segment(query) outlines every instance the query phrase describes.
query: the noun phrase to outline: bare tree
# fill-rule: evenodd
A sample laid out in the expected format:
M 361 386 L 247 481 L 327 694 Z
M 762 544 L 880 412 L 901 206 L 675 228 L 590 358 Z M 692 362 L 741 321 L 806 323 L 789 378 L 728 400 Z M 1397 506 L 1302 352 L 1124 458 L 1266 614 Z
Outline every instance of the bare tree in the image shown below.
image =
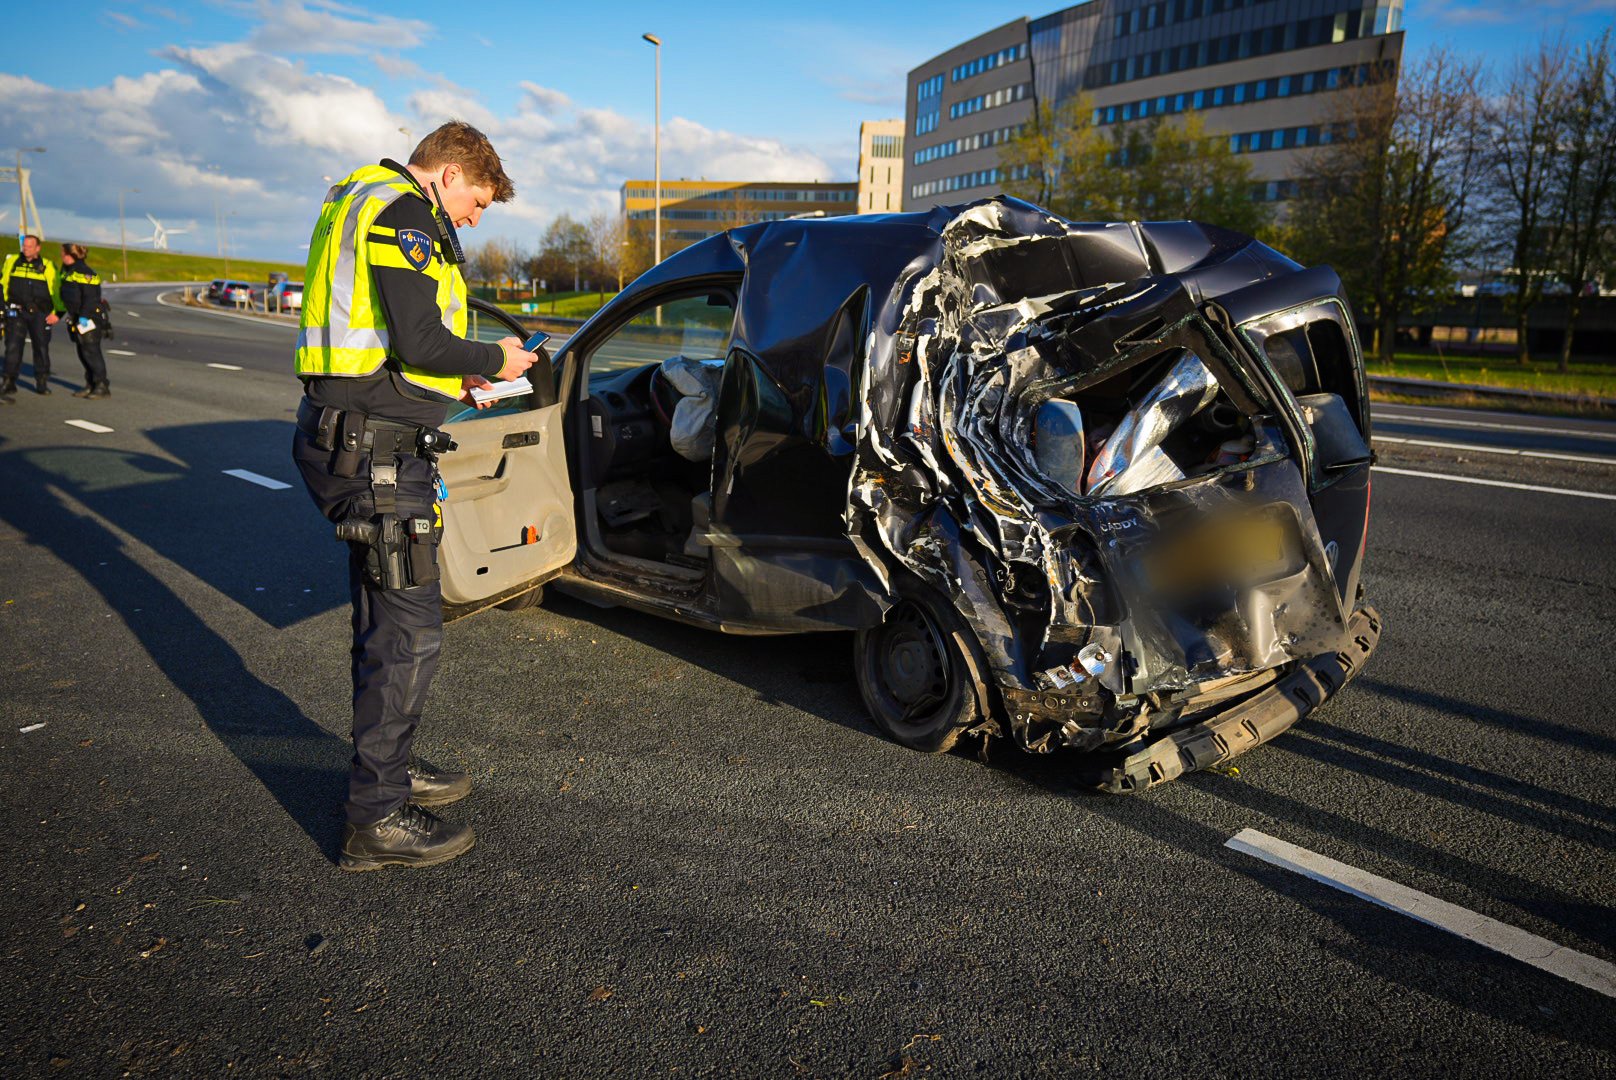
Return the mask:
M 625 235 L 622 217 L 601 212 L 591 216 L 586 225 L 591 248 L 592 276 L 599 291 L 604 291 L 609 281 L 615 278 L 617 289 L 621 291 L 625 259 Z
M 1535 53 L 1518 58 L 1497 95 L 1486 109 L 1486 171 L 1493 199 L 1491 218 L 1496 220 L 1503 255 L 1513 273 L 1513 292 L 1507 304 L 1516 318 L 1518 359 L 1523 365 L 1530 361 L 1527 323 L 1531 309 L 1540 301 L 1558 249 L 1557 221 L 1551 207 L 1552 187 L 1568 112 L 1570 85 L 1567 51 L 1562 38 L 1542 43 Z
M 581 291 L 583 272 L 591 256 L 591 243 L 587 226 L 566 214 L 562 214 L 551 223 L 541 239 L 540 257 L 548 269 L 547 280 L 554 281 L 569 276 L 573 279 L 573 292 Z
M 1559 371 L 1569 371 L 1574 329 L 1586 288 L 1616 260 L 1616 67 L 1612 61 L 1612 31 L 1608 29 L 1578 54 L 1571 92 L 1567 95 L 1555 189 L 1561 245 L 1560 275 L 1570 289 L 1566 326 L 1560 354 Z
M 1439 49 L 1397 80 L 1384 80 L 1343 92 L 1328 132 L 1329 142 L 1300 165 L 1297 197 L 1290 208 L 1293 240 L 1305 262 L 1328 262 L 1341 273 L 1357 303 L 1369 311 L 1375 328 L 1375 351 L 1384 362 L 1393 359 L 1399 317 L 1437 303 L 1452 290 L 1454 262 L 1462 255 L 1482 163 L 1478 64 L 1461 61 Z
M 520 272 L 524 260 L 514 241 L 500 238 L 493 238 L 466 251 L 467 259 L 464 269 L 465 276 L 475 281 L 494 286 L 497 300 L 501 286 L 509 284 L 516 274 Z

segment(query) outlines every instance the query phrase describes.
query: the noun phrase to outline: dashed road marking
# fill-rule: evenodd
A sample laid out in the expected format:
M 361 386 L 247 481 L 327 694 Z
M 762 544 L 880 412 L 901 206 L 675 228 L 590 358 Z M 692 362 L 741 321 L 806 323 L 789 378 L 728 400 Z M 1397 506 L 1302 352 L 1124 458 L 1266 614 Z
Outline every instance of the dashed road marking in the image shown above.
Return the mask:
M 138 318 L 142 317 L 139 312 L 130 310 L 125 312 L 131 317 Z
M 1550 451 L 1484 446 L 1440 441 L 1375 435 L 1373 441 L 1453 450 L 1575 462 L 1616 465 L 1616 458 L 1605 456 L 1576 455 Z
M 1494 480 L 1380 466 L 1373 466 L 1373 472 L 1416 477 L 1487 486 L 1554 494 L 1568 495 L 1600 500 L 1616 501 L 1616 494 L 1603 493 Z
M 110 433 L 114 431 L 113 428 L 82 419 L 74 419 L 65 421 L 66 425 L 73 426 L 94 433 Z
M 1396 413 L 1388 413 L 1376 409 L 1373 413 L 1374 418 L 1406 422 L 1480 429 L 1513 431 L 1567 437 L 1573 437 L 1606 440 L 1616 440 L 1616 433 L 1593 431 L 1580 428 L 1556 429 L 1547 427 L 1449 418 L 1442 418 Z
M 108 349 L 107 352 L 113 355 L 128 356 L 133 356 L 138 355 L 133 351 L 118 349 Z
M 214 362 L 210 362 L 206 366 L 220 370 L 235 371 L 243 370 L 242 366 Z
M 292 485 L 243 469 L 223 469 L 224 474 L 273 490 L 282 490 L 289 489 Z
M 1248 828 L 1226 841 L 1225 846 L 1450 933 L 1607 996 L 1616 998 L 1616 965 L 1560 945 L 1552 941 L 1379 876 Z

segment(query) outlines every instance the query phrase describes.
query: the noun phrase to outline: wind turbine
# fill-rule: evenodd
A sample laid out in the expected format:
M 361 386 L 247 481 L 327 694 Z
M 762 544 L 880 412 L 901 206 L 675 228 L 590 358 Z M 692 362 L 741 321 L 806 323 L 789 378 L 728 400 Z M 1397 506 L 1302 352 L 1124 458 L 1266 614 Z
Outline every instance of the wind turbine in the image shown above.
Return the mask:
M 151 243 L 154 250 L 161 250 L 165 251 L 169 249 L 168 240 L 170 236 L 179 235 L 189 232 L 190 228 L 168 229 L 155 217 L 147 212 L 146 216 L 154 228 L 154 233 L 145 241 Z

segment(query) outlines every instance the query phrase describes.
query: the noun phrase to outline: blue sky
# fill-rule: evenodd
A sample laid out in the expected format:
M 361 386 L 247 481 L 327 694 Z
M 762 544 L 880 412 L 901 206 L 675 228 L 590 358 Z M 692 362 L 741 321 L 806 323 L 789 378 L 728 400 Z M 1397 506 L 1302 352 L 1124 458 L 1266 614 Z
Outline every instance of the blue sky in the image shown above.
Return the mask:
M 361 5 L 320 0 L 196 0 L 181 5 L 134 0 L 77 8 L 70 30 L 41 2 L 7 15 L 8 40 L 41 42 L 40 48 L 12 51 L 0 75 L 0 155 L 14 145 L 45 145 L 49 152 L 34 160 L 36 198 L 51 235 L 104 242 L 116 236 L 117 187 L 140 188 L 128 197 L 132 220 L 154 212 L 172 229 L 191 228 L 172 242 L 177 249 L 212 250 L 215 201 L 228 219 L 233 249 L 244 255 L 296 258 L 328 176 L 410 147 L 401 126 L 419 135 L 449 114 L 463 116 L 490 131 L 518 183 L 518 201 L 491 214 L 481 232 L 511 235 L 528 244 L 557 213 L 615 212 L 621 181 L 651 172 L 652 48 L 638 38 L 646 30 L 663 37 L 663 175 L 808 180 L 853 178 L 859 120 L 902 115 L 905 72 L 931 55 L 1017 16 L 1039 16 L 1062 6 L 950 2 L 878 4 L 823 0 L 792 4 L 510 3 Z M 1560 28 L 1574 41 L 1588 40 L 1616 18 L 1616 0 L 1551 0 L 1531 5 L 1466 0 L 1411 0 L 1405 19 L 1411 55 L 1438 43 L 1501 61 Z M 14 208 L 0 228 L 16 227 Z

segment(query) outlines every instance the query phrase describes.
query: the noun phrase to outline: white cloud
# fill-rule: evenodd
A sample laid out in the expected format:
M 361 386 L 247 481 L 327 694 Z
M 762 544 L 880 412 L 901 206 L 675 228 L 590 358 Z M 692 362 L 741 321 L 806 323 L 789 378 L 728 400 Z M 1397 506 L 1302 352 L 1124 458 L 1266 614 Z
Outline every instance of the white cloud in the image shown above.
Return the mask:
M 139 188 L 126 198 L 131 222 L 150 212 L 174 228 L 192 220 L 204 223 L 175 246 L 211 251 L 216 202 L 237 252 L 296 259 L 328 184 L 323 180 L 385 157 L 404 158 L 412 146 L 401 127 L 419 136 L 450 117 L 469 120 L 490 135 L 518 189 L 517 200 L 489 214 L 481 231 L 532 243 L 541 227 L 563 212 L 579 216 L 618 210 L 621 183 L 653 175 L 653 132 L 649 124 L 609 109 L 581 106 L 562 90 L 522 81 L 512 105 L 492 107 L 471 91 L 369 41 L 363 49 L 378 71 L 415 84 L 406 100 L 392 106 L 371 86 L 265 49 L 262 26 L 245 41 L 162 49 L 163 70 L 83 89 L 59 89 L 29 78 L 0 73 L 0 146 L 46 144 L 49 152 L 35 163 L 35 192 L 52 238 L 106 241 L 116 235 L 118 188 Z M 834 180 L 823 154 L 773 139 L 724 131 L 675 115 L 662 129 L 663 177 L 741 180 Z M 337 3 L 292 4 L 310 18 L 359 26 L 363 15 Z M 395 41 L 422 41 L 430 27 L 388 24 Z
M 519 85 L 523 92 L 525 102 L 538 112 L 547 113 L 568 109 L 572 106 L 571 98 L 561 91 L 524 80 Z
M 262 20 L 247 42 L 254 48 L 270 52 L 305 53 L 365 53 L 377 49 L 410 49 L 422 44 L 432 35 L 432 27 L 423 21 L 378 14 L 327 0 L 253 0 L 232 5 L 239 11 Z

